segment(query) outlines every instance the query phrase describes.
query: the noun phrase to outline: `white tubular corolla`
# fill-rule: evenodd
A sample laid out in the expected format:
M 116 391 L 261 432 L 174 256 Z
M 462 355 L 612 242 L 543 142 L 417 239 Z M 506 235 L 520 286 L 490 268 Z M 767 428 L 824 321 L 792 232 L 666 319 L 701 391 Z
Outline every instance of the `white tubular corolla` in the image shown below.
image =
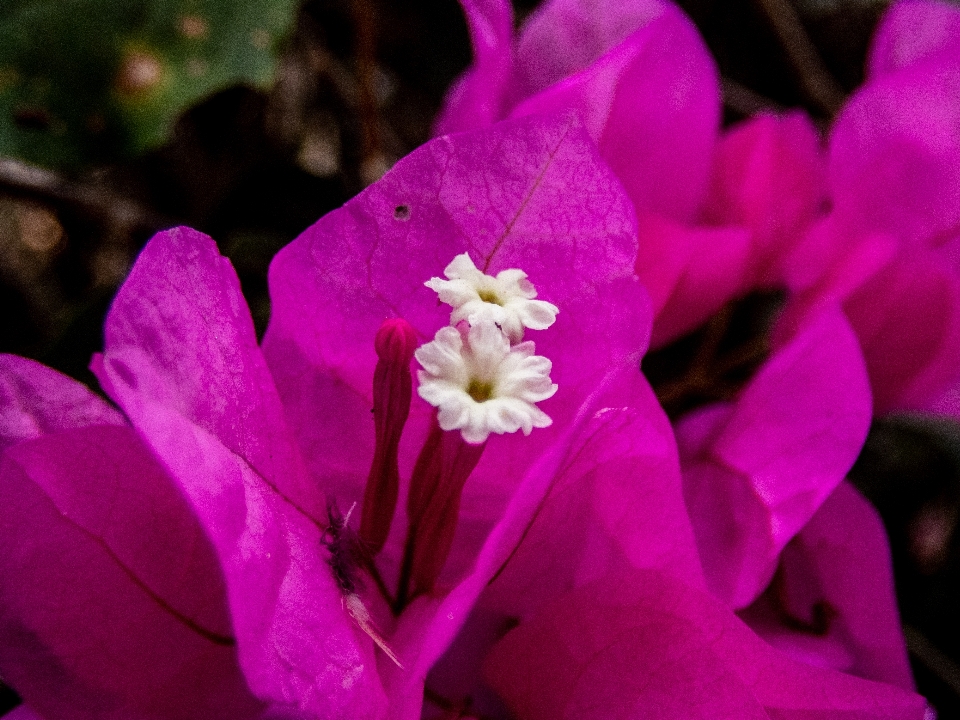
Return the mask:
M 550 303 L 536 299 L 537 292 L 524 271 L 517 269 L 506 269 L 494 276 L 485 274 L 476 267 L 467 252 L 455 257 L 443 272 L 447 280 L 435 277 L 426 282 L 426 286 L 436 291 L 440 300 L 453 308 L 451 325 L 466 321 L 473 325 L 489 320 L 501 328 L 513 345 L 523 340 L 524 328 L 539 330 L 546 329 L 554 323 L 559 308 Z
M 552 366 L 550 359 L 535 355 L 535 343 L 527 341 L 511 346 L 509 339 L 493 321 L 486 319 L 469 325 L 462 323 L 457 327 L 447 326 L 440 329 L 433 340 L 417 349 L 414 355 L 423 369 L 418 372 L 420 397 L 438 408 L 438 423 L 443 430 L 459 430 L 466 441 L 475 444 L 484 442 L 491 433 L 511 433 L 521 429 L 528 435 L 534 427 L 547 427 L 553 421 L 535 404 L 552 396 L 558 389 L 549 376 Z

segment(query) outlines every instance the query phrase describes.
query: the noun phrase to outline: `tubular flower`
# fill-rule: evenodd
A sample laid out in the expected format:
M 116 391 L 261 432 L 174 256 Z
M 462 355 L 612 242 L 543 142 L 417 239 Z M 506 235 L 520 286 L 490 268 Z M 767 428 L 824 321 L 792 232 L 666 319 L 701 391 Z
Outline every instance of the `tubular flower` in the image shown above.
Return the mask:
M 419 396 L 438 409 L 438 425 L 444 430 L 460 430 L 465 441 L 482 444 L 491 433 L 513 433 L 521 428 L 526 436 L 535 428 L 549 427 L 551 420 L 536 404 L 553 396 L 558 388 L 548 378 L 552 364 L 547 358 L 536 356 L 534 342 L 522 342 L 524 327 L 544 329 L 553 324 L 558 310 L 553 304 L 532 300 L 537 293 L 523 271 L 515 268 L 504 270 L 492 277 L 478 270 L 466 252 L 455 258 L 445 270 L 448 281 L 433 278 L 424 285 L 436 291 L 441 300 L 453 306 L 451 325 L 438 330 L 433 341 L 416 350 L 415 357 L 423 368 L 419 373 Z
M 550 327 L 554 322 L 558 311 L 557 307 L 544 301 L 535 300 L 537 293 L 522 270 L 514 268 L 501 271 L 494 277 L 478 270 L 467 252 L 455 258 L 443 271 L 448 280 L 433 278 L 424 284 L 437 292 L 440 300 L 454 307 L 451 319 L 453 326 L 464 320 L 474 324 L 487 318 L 500 327 L 513 344 L 522 340 L 524 328 L 540 330 Z
M 416 351 L 415 356 L 424 369 L 418 372 L 420 382 L 418 393 L 424 400 L 438 408 L 438 420 L 442 430 L 460 430 L 466 442 L 483 443 L 491 433 L 511 433 L 521 429 L 528 436 L 534 427 L 543 428 L 551 425 L 551 419 L 534 404 L 554 396 L 558 386 L 551 383 L 549 376 L 551 364 L 548 359 L 534 355 L 535 349 L 533 342 L 524 342 L 512 347 L 503 332 L 490 321 L 480 321 L 464 333 L 452 326 L 439 329 L 434 340 Z

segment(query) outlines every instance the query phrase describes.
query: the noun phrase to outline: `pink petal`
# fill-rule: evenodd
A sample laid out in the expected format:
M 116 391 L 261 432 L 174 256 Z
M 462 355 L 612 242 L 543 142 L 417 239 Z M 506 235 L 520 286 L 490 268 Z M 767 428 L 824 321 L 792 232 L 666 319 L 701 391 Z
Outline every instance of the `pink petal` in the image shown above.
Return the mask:
M 92 425 L 121 425 L 126 423 L 117 411 L 83 385 L 32 360 L 11 355 L 0 354 L 0 449 L 15 443 L 61 430 Z
M 960 123 L 960 105 L 955 101 L 960 93 L 960 61 L 960 56 L 950 62 L 912 67 L 881 78 L 862 87 L 846 106 L 835 122 L 830 139 L 830 180 L 835 208 L 843 228 L 855 237 L 880 232 L 892 234 L 908 247 L 937 246 L 956 233 L 960 223 L 960 135 L 956 130 Z
M 520 720 L 575 718 L 579 720 L 624 718 L 740 720 L 771 717 L 793 720 L 812 718 L 855 720 L 922 720 L 926 704 L 921 697 L 898 688 L 794 662 L 764 643 L 712 596 L 654 571 L 633 571 L 609 576 L 566 595 L 542 610 L 536 618 L 511 632 L 495 649 L 486 662 L 486 675 Z
M 704 442 L 705 428 L 695 418 L 681 420 L 677 428 L 684 478 L 684 490 L 710 588 L 734 608 L 743 607 L 756 598 L 772 577 L 780 551 L 811 517 L 852 466 L 866 436 L 871 416 L 870 394 L 862 357 L 855 337 L 842 314 L 834 308 L 823 313 L 769 360 L 744 390 L 728 415 L 712 413 L 714 440 L 708 445 Z M 693 423 L 695 443 L 685 441 L 688 424 Z M 692 447 L 708 448 L 697 456 L 688 449 Z
M 530 435 L 494 436 L 466 487 L 463 506 L 482 505 L 489 509 L 481 526 L 459 532 L 452 555 L 472 558 L 529 465 L 559 435 L 610 368 L 645 349 L 650 328 L 649 300 L 632 272 L 636 248 L 634 214 L 616 179 L 605 167 L 574 117 L 509 121 L 483 133 L 466 133 L 432 141 L 398 163 L 387 176 L 342 208 L 324 217 L 275 257 L 270 274 L 274 313 L 263 346 L 289 416 L 314 475 L 328 478 L 339 498 L 359 499 L 372 455 L 371 387 L 375 364 L 374 337 L 384 318 L 401 317 L 412 323 L 422 343 L 432 338 L 438 328 L 449 323 L 449 310 L 423 282 L 437 276 L 456 255 L 466 251 L 492 275 L 508 267 L 524 269 L 542 299 L 560 305 L 558 320 L 548 331 L 528 333 L 539 353 L 554 362 L 551 376 L 561 389 L 542 406 L 554 425 Z M 400 453 L 401 478 L 409 476 L 433 409 L 415 396 Z M 453 565 L 450 577 L 459 577 L 467 568 Z M 317 411 L 322 407 L 337 408 L 337 413 Z M 458 553 L 456 543 L 470 550 Z
M 52 718 L 222 718 L 254 718 L 262 708 L 249 692 L 238 665 L 222 575 L 209 541 L 176 487 L 132 431 L 124 427 L 101 426 L 67 431 L 9 447 L 0 466 L 0 493 L 5 510 L 0 519 L 0 637 L 0 673 L 34 709 Z
M 726 303 L 745 290 L 751 273 L 750 236 L 746 230 L 739 228 L 711 228 L 686 225 L 652 215 L 644 215 L 639 218 L 639 236 L 640 244 L 635 267 L 638 276 L 651 293 L 655 316 L 654 330 L 651 342 L 654 347 L 662 346 L 699 326 Z
M 258 346 L 235 273 L 209 238 L 183 227 L 159 234 L 145 247 L 107 317 L 105 354 L 94 364 L 102 383 L 179 483 L 212 541 L 223 568 L 242 668 L 255 694 L 280 705 L 323 716 L 380 717 L 386 703 L 375 671 L 372 644 L 344 611 L 341 595 L 322 551 L 319 488 L 307 478 L 287 430 L 277 393 Z
M 467 574 L 442 601 L 423 599 L 406 610 L 393 637 L 409 667 L 403 671 L 391 671 L 392 698 L 402 698 L 406 712 L 391 708 L 396 718 L 419 717 L 423 678 L 460 630 L 481 593 L 493 581 L 486 601 L 511 614 L 529 613 L 562 590 L 582 584 L 611 567 L 657 567 L 693 583 L 702 582 L 691 531 L 683 505 L 671 432 L 667 420 L 638 369 L 628 366 L 612 376 L 582 408 L 576 420 L 528 472 L 500 520 L 494 526 Z
M 503 118 L 505 110 L 504 105 L 512 68 L 512 42 L 513 12 L 509 0 L 461 0 L 469 29 L 474 55 L 473 63 L 448 92 L 434 129 L 435 135 L 486 127 Z
M 587 67 L 638 29 L 645 27 L 673 9 L 670 4 L 661 0 L 627 0 L 623 2 L 604 0 L 589 2 L 582 0 L 550 0 L 541 5 L 525 22 L 517 44 L 516 93 L 518 97 L 530 96 Z
M 617 174 L 640 213 L 652 212 L 683 221 L 691 220 L 699 207 L 707 187 L 719 119 L 719 87 L 715 65 L 692 23 L 675 6 L 641 3 L 638 19 L 651 10 L 650 20 L 588 66 L 525 99 L 512 111 L 513 116 L 576 110 L 601 149 L 601 154 Z M 614 22 L 597 35 L 602 38 L 618 36 L 624 26 Z M 588 41 L 588 56 L 596 50 L 596 43 Z M 575 55 L 578 51 L 564 47 L 562 52 Z
M 810 120 L 800 112 L 779 116 L 763 114 L 742 123 L 726 133 L 719 143 L 711 190 L 705 212 L 708 221 L 718 225 L 733 225 L 749 228 L 751 232 L 753 274 L 751 284 L 774 284 L 780 281 L 779 261 L 817 216 L 826 199 L 826 172 L 818 135 Z
M 868 60 L 868 75 L 873 79 L 922 62 L 936 59 L 938 55 L 947 54 L 956 57 L 960 51 L 960 11 L 951 3 L 926 0 L 900 0 L 887 10 L 874 34 Z
M 863 348 L 878 414 L 896 408 L 919 408 L 939 395 L 960 375 L 960 275 L 944 261 L 939 253 L 923 252 L 911 257 L 902 256 L 889 263 L 844 303 L 844 308 Z
M 873 507 L 850 484 L 840 484 L 806 526 L 784 549 L 780 568 L 779 601 L 783 606 L 781 611 L 795 620 L 788 625 L 771 613 L 763 614 L 761 608 L 751 607 L 744 617 L 760 635 L 773 645 L 800 660 L 913 690 L 914 686 L 896 604 L 889 547 L 882 522 Z M 843 665 L 831 664 L 831 644 L 839 644 L 848 652 Z M 817 604 L 827 608 L 827 628 L 815 629 L 814 610 Z M 771 606 L 774 599 L 764 596 L 757 604 Z M 813 628 L 806 633 L 796 628 L 803 622 Z

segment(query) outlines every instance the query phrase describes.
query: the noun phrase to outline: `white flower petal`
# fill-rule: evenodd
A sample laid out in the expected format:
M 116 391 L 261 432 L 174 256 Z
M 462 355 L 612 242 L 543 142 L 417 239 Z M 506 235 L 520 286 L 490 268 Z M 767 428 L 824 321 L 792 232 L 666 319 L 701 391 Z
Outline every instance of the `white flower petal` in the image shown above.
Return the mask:
M 533 299 L 538 294 L 524 271 L 514 268 L 503 270 L 494 277 L 479 271 L 467 252 L 456 257 L 444 270 L 445 279 L 432 278 L 424 284 L 436 292 L 440 301 L 453 307 L 451 325 L 466 320 L 473 324 L 491 321 L 500 327 L 513 343 L 522 341 L 524 328 L 542 330 L 552 325 L 559 311 L 557 307 L 547 302 Z
M 521 430 L 528 435 L 534 427 L 548 427 L 552 420 L 534 404 L 552 396 L 558 388 L 548 377 L 553 365 L 549 359 L 535 355 L 534 343 L 527 341 L 511 347 L 507 338 L 498 326 L 489 320 L 472 324 L 465 332 L 449 326 L 439 329 L 433 341 L 419 348 L 415 354 L 423 369 L 418 372 L 420 397 L 438 408 L 438 422 L 443 430 L 459 430 L 466 442 L 483 443 L 491 433 L 510 433 Z

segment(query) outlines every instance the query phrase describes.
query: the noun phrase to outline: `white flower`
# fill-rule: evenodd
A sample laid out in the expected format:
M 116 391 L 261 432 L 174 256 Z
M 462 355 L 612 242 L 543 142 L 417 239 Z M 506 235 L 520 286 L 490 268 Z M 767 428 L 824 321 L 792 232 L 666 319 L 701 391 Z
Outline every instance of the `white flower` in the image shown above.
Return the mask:
M 438 423 L 443 430 L 460 430 L 464 440 L 473 444 L 484 442 L 491 433 L 511 433 L 521 429 L 528 435 L 534 427 L 547 427 L 553 421 L 534 404 L 550 397 L 558 390 L 549 377 L 552 366 L 550 359 L 535 355 L 534 343 L 528 341 L 512 346 L 502 331 L 490 320 L 481 320 L 469 327 L 465 337 L 458 328 L 447 326 L 440 329 L 433 340 L 417 349 L 415 356 L 423 369 L 418 372 L 419 383 L 418 393 L 425 400 L 438 408 Z
M 550 303 L 533 299 L 538 294 L 524 272 L 518 269 L 503 270 L 494 277 L 483 273 L 475 265 L 467 252 L 455 257 L 443 272 L 448 279 L 433 278 L 424 284 L 437 292 L 440 300 L 454 308 L 451 319 L 451 326 L 465 320 L 474 326 L 487 319 L 498 325 L 514 344 L 522 341 L 524 328 L 540 330 L 553 325 L 559 309 Z

